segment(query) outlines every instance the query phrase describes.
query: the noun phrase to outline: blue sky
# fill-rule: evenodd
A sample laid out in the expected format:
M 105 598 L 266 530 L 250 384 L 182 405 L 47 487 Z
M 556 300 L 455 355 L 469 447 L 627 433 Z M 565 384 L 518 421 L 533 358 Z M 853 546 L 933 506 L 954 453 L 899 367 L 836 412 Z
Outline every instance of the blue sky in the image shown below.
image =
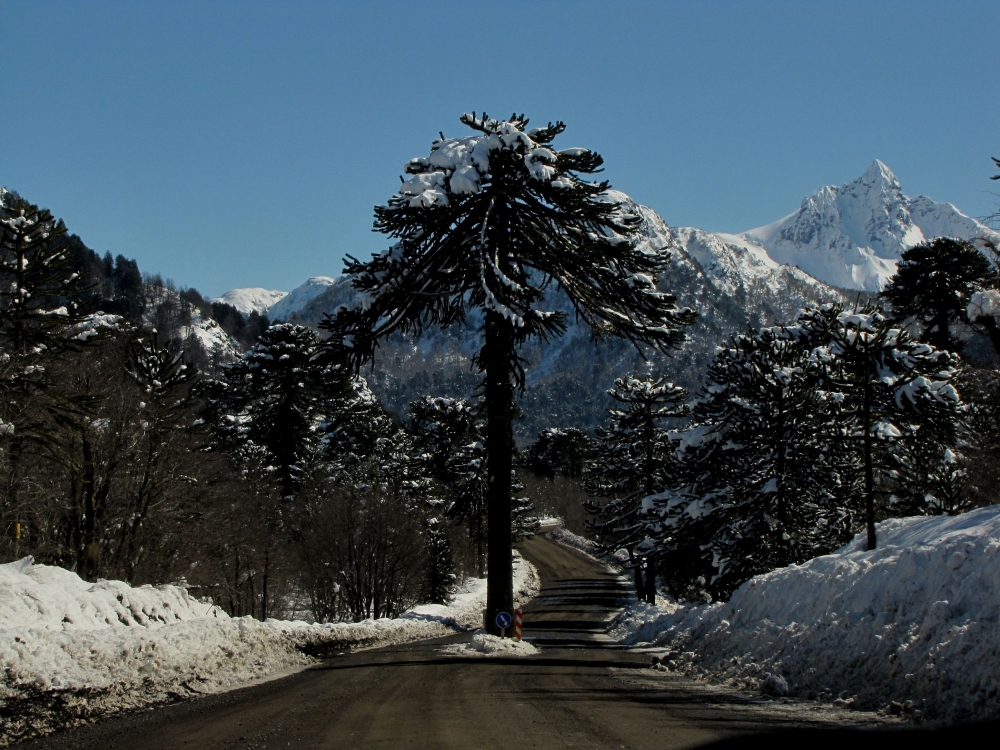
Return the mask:
M 390 197 L 406 160 L 426 153 L 438 131 L 459 136 L 462 111 L 523 112 L 536 122 L 561 119 L 569 126 L 558 145 L 591 147 L 606 156 L 608 180 L 675 224 L 730 232 L 765 224 L 795 210 L 818 187 L 854 179 L 877 157 L 897 172 L 906 193 L 952 202 L 973 216 L 993 210 L 990 155 L 999 155 L 1000 74 L 995 36 L 1000 23 L 1000 3 L 843 2 L 833 3 L 634 2 L 172 3 L 0 2 L 0 183 L 53 210 L 95 250 L 137 258 L 141 267 L 214 295 L 239 285 L 289 289 L 311 275 L 339 275 L 345 252 L 365 258 L 386 243 L 371 231 L 372 206 Z

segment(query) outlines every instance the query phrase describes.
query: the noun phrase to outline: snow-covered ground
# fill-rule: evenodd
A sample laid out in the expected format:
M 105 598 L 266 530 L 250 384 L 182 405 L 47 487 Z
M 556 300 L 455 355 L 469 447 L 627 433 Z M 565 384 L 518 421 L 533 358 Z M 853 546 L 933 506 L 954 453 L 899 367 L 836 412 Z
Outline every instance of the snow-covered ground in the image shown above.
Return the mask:
M 313 662 L 301 649 L 326 644 L 342 647 L 372 647 L 447 635 L 480 627 L 486 592 L 486 580 L 470 579 L 448 605 L 420 605 L 399 618 L 319 625 L 297 622 L 230 617 L 216 607 L 190 597 L 183 587 L 173 585 L 132 587 L 119 581 L 87 582 L 63 568 L 33 564 L 28 558 L 0 567 L 0 744 L 71 721 L 239 686 L 245 683 L 306 667 Z M 529 600 L 538 590 L 539 580 L 533 565 L 516 556 L 514 584 L 518 603 Z
M 558 524 L 549 529 L 542 526 L 539 531 L 548 531 L 550 538 L 561 544 L 578 550 L 592 558 L 608 565 L 618 572 L 624 572 L 628 563 L 628 555 L 624 550 L 620 550 L 612 555 L 603 555 L 598 544 L 591 540 L 571 532 L 562 526 L 562 522 L 559 518 Z
M 863 534 L 836 553 L 756 577 L 739 588 L 728 602 L 698 606 L 653 606 L 637 604 L 620 621 L 614 634 L 626 644 L 656 647 L 665 667 L 775 694 L 823 698 L 859 708 L 882 708 L 944 721 L 997 718 L 1000 707 L 1000 505 L 952 517 L 924 517 L 889 520 L 878 525 L 878 549 L 867 552 Z

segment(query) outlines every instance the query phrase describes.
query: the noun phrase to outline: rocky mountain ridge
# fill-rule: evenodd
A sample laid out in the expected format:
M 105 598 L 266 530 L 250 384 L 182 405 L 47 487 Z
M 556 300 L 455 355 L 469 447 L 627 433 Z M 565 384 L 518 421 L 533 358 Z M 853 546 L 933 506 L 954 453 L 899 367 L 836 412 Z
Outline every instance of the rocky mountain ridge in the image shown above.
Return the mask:
M 518 429 L 524 437 L 545 426 L 597 426 L 603 419 L 610 400 L 603 395 L 617 376 L 650 368 L 663 372 L 685 387 L 695 391 L 717 345 L 748 327 L 789 323 L 806 304 L 855 299 L 855 292 L 876 292 L 893 272 L 902 250 L 927 238 L 944 235 L 1000 242 L 1000 234 L 961 213 L 952 205 L 903 196 L 898 179 L 877 159 L 859 179 L 839 187 L 826 187 L 804 201 L 798 211 L 770 225 L 738 234 L 714 233 L 692 227 L 670 227 L 653 209 L 637 204 L 622 192 L 613 193 L 641 217 L 638 242 L 646 251 L 670 254 L 670 268 L 660 281 L 661 288 L 676 295 L 679 302 L 700 312 L 683 349 L 669 357 L 652 354 L 648 362 L 628 344 L 614 340 L 592 341 L 587 330 L 573 319 L 568 301 L 557 289 L 548 295 L 549 308 L 570 313 L 570 326 L 565 335 L 543 347 L 529 343 L 522 353 L 526 360 L 527 390 L 521 401 L 525 416 Z M 367 378 L 387 407 L 403 414 L 409 401 L 423 395 L 472 396 L 480 379 L 470 368 L 471 357 L 479 347 L 478 323 L 471 317 L 463 326 L 444 331 L 427 331 L 419 341 L 397 336 L 384 343 Z M 346 279 L 323 279 L 329 283 L 317 295 L 310 279 L 310 295 L 292 293 L 267 311 L 272 320 L 283 319 L 314 326 L 354 295 Z
M 945 235 L 971 241 L 986 240 L 995 244 L 1000 241 L 999 233 L 963 213 L 952 204 L 936 202 L 924 196 L 909 198 L 903 194 L 899 180 L 883 162 L 875 160 L 861 177 L 838 187 L 829 185 L 803 200 L 799 210 L 773 223 L 736 234 L 716 234 L 723 242 L 744 248 L 749 252 L 763 252 L 776 262 L 796 266 L 820 281 L 845 288 L 878 292 L 895 272 L 897 262 L 905 249 L 929 239 Z

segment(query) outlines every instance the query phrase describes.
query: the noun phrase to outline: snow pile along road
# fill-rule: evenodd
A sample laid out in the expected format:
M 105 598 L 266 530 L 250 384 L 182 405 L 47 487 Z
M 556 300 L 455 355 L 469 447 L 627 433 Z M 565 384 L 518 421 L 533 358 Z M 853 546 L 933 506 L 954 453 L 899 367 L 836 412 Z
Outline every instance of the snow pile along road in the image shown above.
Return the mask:
M 261 622 L 250 617 L 232 618 L 216 607 L 190 597 L 183 587 L 173 585 L 132 587 L 119 581 L 86 582 L 63 568 L 35 564 L 28 558 L 0 567 L 0 745 L 65 724 L 136 707 L 177 700 L 200 693 L 217 692 L 278 673 L 301 669 L 314 661 L 302 652 L 316 646 L 369 647 L 447 635 L 481 626 L 486 594 L 486 580 L 470 579 L 448 605 L 420 605 L 399 618 L 324 625 L 272 620 Z M 530 564 L 516 556 L 514 581 L 519 603 L 538 593 L 538 574 Z
M 477 631 L 472 637 L 471 642 L 467 644 L 456 644 L 448 646 L 442 649 L 443 653 L 459 656 L 514 657 L 532 656 L 541 653 L 539 649 L 529 642 L 491 635 L 483 631 Z
M 889 520 L 878 525 L 878 549 L 866 552 L 863 534 L 836 553 L 756 577 L 739 588 L 727 603 L 667 608 L 638 605 L 624 617 L 615 634 L 624 642 L 664 647 L 663 662 L 672 668 L 777 694 L 840 699 L 836 702 L 861 708 L 888 707 L 891 712 L 919 712 L 929 718 L 948 721 L 996 718 L 1000 707 L 1000 505 L 952 517 L 924 517 Z

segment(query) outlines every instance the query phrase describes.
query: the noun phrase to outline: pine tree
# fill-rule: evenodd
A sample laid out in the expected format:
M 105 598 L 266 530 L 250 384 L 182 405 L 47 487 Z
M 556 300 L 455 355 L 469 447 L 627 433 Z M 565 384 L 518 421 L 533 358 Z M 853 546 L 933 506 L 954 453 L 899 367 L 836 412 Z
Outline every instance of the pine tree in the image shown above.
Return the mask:
M 320 411 L 321 417 L 318 429 L 321 445 L 320 451 L 330 476 L 336 479 L 349 473 L 366 461 L 374 461 L 379 465 L 381 474 L 398 475 L 411 460 L 412 451 L 408 443 L 404 445 L 406 436 L 378 400 L 363 377 L 348 377 L 335 365 L 325 364 L 319 375 L 323 385 L 323 394 Z
M 486 570 L 486 557 L 488 538 L 488 460 L 482 436 L 477 429 L 476 433 L 456 446 L 447 463 L 448 485 L 451 498 L 446 512 L 449 516 L 464 521 L 475 560 L 477 577 L 484 577 Z M 516 521 L 512 506 L 511 527 Z M 512 539 L 515 534 L 512 528 Z
M 925 425 L 916 425 L 908 428 L 894 443 L 886 476 L 889 494 L 887 508 L 889 514 L 897 516 L 956 514 L 970 510 L 974 505 L 969 501 L 965 490 L 966 474 L 953 440 L 943 439 Z
M 842 441 L 854 457 L 861 476 L 868 549 L 874 549 L 877 543 L 875 527 L 876 483 L 880 468 L 888 468 L 887 450 L 913 425 L 957 423 L 960 397 L 951 380 L 955 373 L 955 357 L 930 345 L 912 341 L 905 329 L 894 326 L 878 307 L 869 305 L 859 310 L 838 310 L 828 330 L 829 343 L 814 350 L 813 357 L 823 372 L 823 388 L 839 397 L 836 419 L 843 425 Z
M 449 465 L 450 460 L 460 446 L 482 438 L 477 416 L 472 404 L 464 399 L 426 396 L 410 403 L 406 429 L 416 442 L 429 473 L 447 486 L 453 482 L 453 473 Z
M 89 287 L 84 275 L 75 267 L 65 224 L 45 209 L 41 209 L 12 192 L 0 189 L 0 369 L 0 391 L 3 395 L 4 418 L 0 419 L 0 437 L 25 431 L 30 433 L 33 416 L 27 406 L 28 399 L 44 388 L 47 381 L 47 365 L 63 352 L 99 335 L 101 323 L 112 324 L 118 319 L 93 318 L 77 304 Z
M 99 406 L 95 401 L 51 388 L 54 365 L 67 353 L 97 342 L 120 322 L 117 316 L 89 314 L 80 304 L 90 286 L 75 260 L 72 243 L 64 223 L 17 194 L 0 188 L 0 446 L 7 454 L 5 501 L 0 504 L 0 520 L 6 520 L 8 507 L 19 514 L 22 458 L 31 444 L 54 449 L 52 420 L 77 419 Z
M 757 574 L 826 553 L 843 542 L 850 532 L 830 490 L 838 483 L 837 471 L 825 449 L 831 435 L 827 395 L 819 388 L 820 374 L 800 342 L 801 331 L 779 327 L 750 331 L 736 337 L 715 356 L 693 411 L 693 426 L 677 435 L 684 482 L 667 498 L 669 507 L 656 509 L 664 524 L 662 548 L 669 551 L 679 534 L 693 533 L 701 541 L 701 576 L 706 577 L 705 589 L 714 597 L 725 597 L 738 585 Z
M 418 448 L 415 452 L 420 471 L 434 478 L 441 486 L 447 498 L 446 516 L 465 522 L 475 561 L 477 574 L 481 578 L 485 571 L 485 557 L 488 529 L 486 500 L 488 488 L 488 457 L 485 450 L 485 423 L 474 406 L 464 399 L 426 396 L 411 403 L 407 429 Z M 539 525 L 533 514 L 534 506 L 527 498 L 512 497 L 512 540 L 518 542 L 534 534 Z M 519 494 L 524 488 L 512 478 L 512 494 Z
M 250 442 L 266 450 L 274 464 L 283 495 L 287 497 L 294 494 L 306 464 L 311 458 L 318 442 L 316 431 L 324 383 L 315 360 L 316 337 L 308 328 L 290 324 L 278 324 L 268 328 L 255 345 L 232 364 L 223 368 L 223 377 L 213 386 L 211 399 L 217 414 L 217 425 L 224 442 L 231 447 Z
M 443 521 L 437 517 L 431 517 L 426 520 L 424 533 L 427 552 L 428 565 L 425 586 L 425 600 L 435 603 L 446 604 L 450 597 L 451 589 L 455 581 L 453 555 L 451 547 Z
M 466 114 L 460 119 L 476 133 L 468 138 L 435 140 L 430 157 L 411 160 L 405 170 L 411 175 L 387 204 L 375 208 L 375 228 L 397 242 L 365 264 L 352 258 L 347 270 L 359 297 L 321 325 L 331 334 L 327 344 L 333 355 L 347 358 L 356 368 L 373 357 L 379 341 L 395 331 L 417 334 L 426 326 L 446 327 L 464 321 L 470 309 L 481 315 L 482 345 L 474 361 L 482 373 L 487 415 L 486 450 L 489 456 L 489 575 L 486 622 L 492 633 L 495 614 L 513 606 L 511 532 L 514 389 L 524 389 L 524 367 L 518 355 L 520 345 L 532 337 L 544 340 L 565 332 L 565 315 L 542 308 L 546 288 L 557 287 L 565 293 L 579 318 L 601 335 L 612 335 L 665 350 L 679 345 L 684 337 L 680 329 L 694 321 L 694 312 L 676 307 L 674 297 L 656 289 L 656 275 L 666 267 L 667 255 L 639 252 L 630 241 L 640 220 L 626 214 L 606 182 L 588 182 L 579 176 L 599 171 L 602 157 L 586 149 L 552 150 L 553 140 L 565 129 L 562 123 L 529 130 L 524 116 L 501 121 Z
M 142 551 L 144 527 L 151 512 L 162 499 L 170 483 L 176 481 L 174 467 L 167 462 L 177 450 L 176 435 L 188 426 L 181 423 L 192 407 L 192 387 L 198 372 L 185 363 L 182 355 L 174 354 L 158 343 L 156 334 L 133 338 L 125 370 L 142 392 L 137 422 L 142 429 L 133 441 L 137 469 L 126 497 L 128 522 L 121 524 L 116 550 L 119 568 L 124 569 L 127 581 L 134 581 Z
M 657 566 L 654 555 L 637 555 L 637 548 L 646 538 L 646 521 L 642 505 L 643 499 L 663 489 L 664 482 L 672 479 L 670 470 L 674 448 L 669 439 L 669 421 L 688 416 L 687 390 L 649 372 L 644 379 L 633 376 L 617 379 L 608 393 L 622 408 L 609 410 L 608 426 L 598 429 L 594 464 L 588 476 L 586 487 L 591 494 L 611 499 L 603 504 L 589 503 L 586 510 L 595 517 L 589 524 L 607 554 L 626 549 L 634 574 L 637 596 L 655 604 Z
M 529 449 L 525 462 L 526 466 L 537 474 L 551 478 L 558 474 L 574 479 L 579 479 L 583 477 L 594 454 L 595 441 L 582 430 L 578 428 L 548 428 L 539 432 L 535 441 Z
M 970 324 L 967 309 L 973 294 L 983 288 L 997 286 L 996 270 L 982 253 L 966 241 L 943 237 L 911 247 L 903 252 L 895 274 L 880 295 L 890 305 L 893 322 L 902 323 L 913 319 L 923 327 L 918 339 L 942 350 L 961 351 L 962 345 L 955 335 L 955 326 L 962 323 Z

